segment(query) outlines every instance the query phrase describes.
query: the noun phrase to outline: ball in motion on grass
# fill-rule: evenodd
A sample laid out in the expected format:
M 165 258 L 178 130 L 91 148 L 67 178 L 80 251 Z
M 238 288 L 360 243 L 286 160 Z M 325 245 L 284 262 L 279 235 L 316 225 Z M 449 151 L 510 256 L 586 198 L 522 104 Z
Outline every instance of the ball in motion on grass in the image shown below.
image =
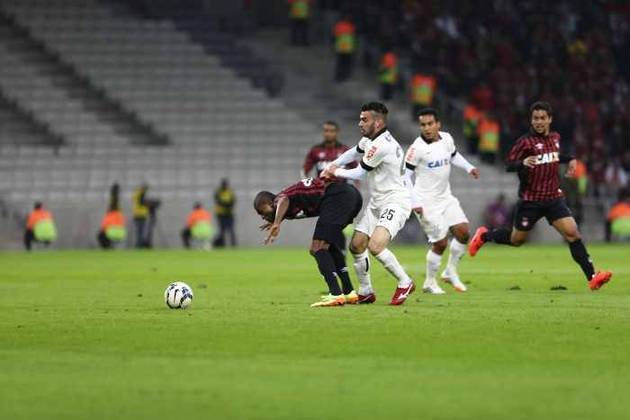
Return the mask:
M 193 298 L 193 292 L 190 286 L 183 282 L 172 282 L 166 289 L 164 295 L 166 305 L 171 309 L 184 309 L 190 306 L 192 302 Z

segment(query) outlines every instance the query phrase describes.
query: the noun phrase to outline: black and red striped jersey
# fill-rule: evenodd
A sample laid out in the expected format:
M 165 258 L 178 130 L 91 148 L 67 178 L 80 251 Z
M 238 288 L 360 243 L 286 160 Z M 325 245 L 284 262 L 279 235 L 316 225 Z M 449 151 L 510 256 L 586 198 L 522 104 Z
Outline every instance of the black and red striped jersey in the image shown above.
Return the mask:
M 528 201 L 542 201 L 551 200 L 564 196 L 560 186 L 559 164 L 570 161 L 572 157 L 560 154 L 560 135 L 556 132 L 551 132 L 547 135 L 540 135 L 532 130 L 518 139 L 510 151 L 507 160 L 507 171 L 517 171 L 520 183 L 519 190 L 519 198 Z M 534 168 L 527 168 L 522 161 L 529 156 L 535 156 L 537 160 Z
M 306 178 L 283 189 L 276 197 L 274 201 L 274 207 L 282 196 L 289 198 L 289 207 L 284 219 L 297 219 L 301 218 L 314 217 L 319 215 L 319 209 L 321 200 L 325 193 L 327 183 L 320 178 Z
M 349 147 L 341 143 L 337 143 L 331 147 L 326 145 L 326 143 L 320 143 L 320 144 L 313 146 L 309 151 L 305 158 L 302 168 L 304 176 L 307 176 L 314 168 L 318 177 L 329 162 L 330 163 L 336 159 L 349 149 Z M 347 165 L 346 168 L 350 169 L 356 167 L 356 161 Z

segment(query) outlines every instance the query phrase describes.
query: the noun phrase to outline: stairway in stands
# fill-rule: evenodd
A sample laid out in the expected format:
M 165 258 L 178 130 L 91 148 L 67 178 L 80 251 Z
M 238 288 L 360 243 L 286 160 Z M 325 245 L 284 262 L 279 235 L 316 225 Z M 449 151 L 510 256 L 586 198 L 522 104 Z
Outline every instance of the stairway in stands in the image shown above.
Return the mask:
M 20 107 L 19 103 L 4 96 L 0 93 L 0 144 L 5 145 L 35 145 L 60 147 L 63 143 L 63 138 L 51 131 L 49 126 L 35 119 L 33 114 Z
M 151 184 L 150 194 L 163 200 L 160 213 L 164 235 L 158 235 L 159 245 L 177 245 L 182 222 L 193 202 L 199 200 L 211 205 L 213 192 L 223 177 L 229 178 L 237 193 L 237 228 L 242 244 L 257 245 L 259 220 L 252 210 L 251 201 L 255 192 L 266 189 L 274 191 L 297 180 L 304 151 L 318 136 L 318 129 L 280 101 L 272 98 L 224 65 L 166 19 L 141 20 L 133 16 L 112 12 L 108 4 L 93 0 L 48 2 L 43 0 L 3 0 L 1 7 L 39 42 L 113 99 L 173 140 L 168 147 L 153 148 L 132 146 L 104 120 L 90 121 L 88 135 L 55 153 L 51 150 L 25 146 L 0 148 L 0 188 L 11 205 L 25 213 L 35 199 L 43 199 L 58 216 L 61 246 L 83 246 L 94 243 L 94 231 L 105 207 L 109 185 L 116 180 L 122 185 L 124 209 L 128 211 L 132 188 L 144 182 Z M 46 108 L 33 109 L 33 115 L 55 128 L 70 130 L 64 123 L 65 116 L 93 116 L 80 100 L 38 72 L 33 73 L 25 58 L 6 48 L 6 56 L 28 71 L 28 83 L 18 84 L 21 103 L 32 106 L 44 102 Z M 286 243 L 302 243 L 304 227 L 309 221 L 287 227 L 283 234 Z M 50 116 L 47 106 L 64 106 L 68 112 Z M 116 142 L 98 135 L 102 126 L 109 127 Z M 54 101 L 42 101 L 40 94 Z M 20 73 L 12 71 L 10 76 L 19 77 Z M 67 139 L 72 133 L 62 132 Z
M 130 144 L 165 144 L 168 140 L 165 136 L 155 131 L 153 127 L 140 121 L 134 113 L 125 108 L 124 104 L 109 97 L 106 91 L 97 87 L 61 56 L 52 51 L 45 43 L 33 37 L 32 32 L 0 8 L 1 38 L 0 46 L 11 62 L 18 63 L 18 67 L 25 66 L 40 79 L 47 79 L 48 83 L 72 101 L 77 101 L 86 114 L 92 114 L 101 125 L 109 126 L 110 130 L 95 125 L 94 130 L 106 133 L 112 131 L 124 141 Z M 38 86 L 28 86 L 29 81 L 16 72 L 12 73 L 5 69 L 3 73 L 8 77 L 7 82 L 11 84 L 15 81 L 24 85 L 20 92 L 9 86 L 5 88 L 9 95 L 22 102 L 30 103 L 33 109 L 45 109 L 53 106 L 59 109 L 65 105 L 51 103 L 51 97 L 46 97 L 46 86 L 38 93 Z M 76 113 L 76 107 L 60 118 L 60 113 L 51 110 L 47 110 L 57 123 L 60 119 L 66 119 L 69 126 L 75 125 L 80 114 Z M 39 96 L 46 105 L 28 100 Z M 61 134 L 69 134 L 68 129 L 59 128 Z M 25 100 L 19 95 L 26 95 L 32 98 Z M 56 96 L 61 100 L 65 96 Z M 51 125 L 50 119 L 46 124 Z M 90 121 L 87 117 L 83 121 Z

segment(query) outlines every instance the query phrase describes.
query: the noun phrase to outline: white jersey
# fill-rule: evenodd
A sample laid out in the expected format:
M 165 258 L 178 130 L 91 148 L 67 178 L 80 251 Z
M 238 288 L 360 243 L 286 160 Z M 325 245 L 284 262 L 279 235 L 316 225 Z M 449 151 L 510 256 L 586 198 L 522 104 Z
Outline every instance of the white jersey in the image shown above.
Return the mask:
M 364 154 L 360 163 L 363 168 L 368 171 L 367 182 L 370 199 L 367 206 L 373 209 L 382 209 L 388 204 L 398 204 L 406 207 L 410 207 L 410 195 L 404 183 L 404 152 L 399 144 L 387 129 L 373 140 L 365 137 L 360 140 L 357 146 L 357 150 Z
M 415 181 L 414 190 L 419 196 L 424 205 L 436 204 L 446 201 L 452 197 L 449 179 L 451 168 L 451 159 L 456 153 L 456 149 L 453 138 L 449 133 L 439 131 L 440 140 L 430 143 L 428 143 L 419 136 L 410 147 L 407 152 L 405 159 L 407 168 L 414 170 L 415 174 Z

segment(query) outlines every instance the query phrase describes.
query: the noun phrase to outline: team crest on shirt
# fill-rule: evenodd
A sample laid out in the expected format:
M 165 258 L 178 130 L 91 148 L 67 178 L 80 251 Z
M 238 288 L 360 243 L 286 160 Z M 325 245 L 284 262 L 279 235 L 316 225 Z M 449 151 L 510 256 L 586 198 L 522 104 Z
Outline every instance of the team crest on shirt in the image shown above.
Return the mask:
M 325 154 L 324 152 L 320 152 L 318 156 L 319 158 L 320 159 L 321 159 L 325 158 Z
M 377 148 L 376 146 L 372 146 L 369 150 L 366 155 L 366 160 L 370 160 L 375 154 L 377 150 Z
M 529 219 L 527 217 L 523 217 L 521 221 L 521 225 L 524 227 L 527 227 L 529 224 Z
M 544 144 L 538 143 L 534 146 L 538 149 L 541 150 L 542 150 L 544 146 L 542 145 Z

